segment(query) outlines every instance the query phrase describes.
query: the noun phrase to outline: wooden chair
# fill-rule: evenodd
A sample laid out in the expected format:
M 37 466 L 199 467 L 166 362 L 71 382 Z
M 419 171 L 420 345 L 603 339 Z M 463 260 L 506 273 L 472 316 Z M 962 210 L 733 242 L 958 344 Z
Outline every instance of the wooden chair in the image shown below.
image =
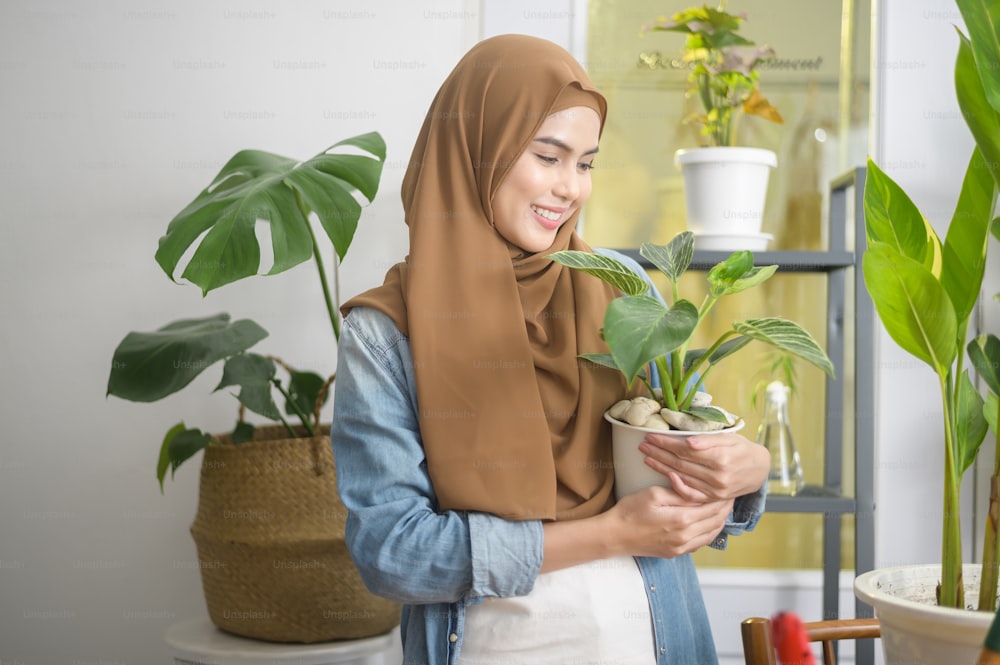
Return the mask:
M 876 638 L 880 637 L 880 626 L 877 618 L 865 618 L 861 619 L 850 619 L 803 622 L 810 642 L 822 642 L 823 658 L 824 665 L 836 665 L 833 643 L 838 640 L 849 639 Z M 744 620 L 741 625 L 742 640 L 746 665 L 776 665 L 776 657 L 772 639 L 771 621 L 767 618 L 754 617 Z

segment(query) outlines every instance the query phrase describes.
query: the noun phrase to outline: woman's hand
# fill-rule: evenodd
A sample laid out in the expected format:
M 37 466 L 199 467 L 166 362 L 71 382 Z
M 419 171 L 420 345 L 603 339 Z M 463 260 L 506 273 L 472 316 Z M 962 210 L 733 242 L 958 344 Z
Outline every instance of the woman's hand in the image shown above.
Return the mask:
M 671 558 L 692 552 L 712 542 L 724 528 L 733 504 L 732 500 L 691 502 L 667 487 L 651 487 L 625 496 L 605 512 L 585 519 L 544 523 L 544 548 L 541 572 L 547 572 L 595 560 L 619 556 L 644 556 Z
M 647 434 L 639 449 L 646 457 L 645 464 L 669 478 L 676 493 L 681 497 L 691 502 L 728 500 L 757 491 L 766 480 L 770 464 L 770 456 L 767 449 L 738 434 L 718 434 L 675 438 L 665 434 Z
M 630 555 L 670 558 L 693 552 L 712 542 L 721 532 L 732 509 L 733 500 L 690 502 L 671 489 L 663 487 L 651 487 L 625 496 L 603 516 L 612 521 L 612 529 L 620 528 L 620 541 Z

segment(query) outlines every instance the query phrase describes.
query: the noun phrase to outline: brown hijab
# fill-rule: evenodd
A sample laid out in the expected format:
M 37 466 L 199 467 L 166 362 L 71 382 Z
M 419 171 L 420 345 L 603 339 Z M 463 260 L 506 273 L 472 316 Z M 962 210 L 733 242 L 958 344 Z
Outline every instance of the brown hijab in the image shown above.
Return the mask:
M 348 301 L 342 311 L 365 305 L 385 312 L 410 339 L 416 380 L 420 430 L 431 478 L 441 509 L 485 511 L 511 519 L 574 519 L 600 513 L 612 500 L 613 471 L 608 430 L 601 413 L 626 389 L 619 374 L 579 359 L 577 354 L 607 351 L 599 333 L 606 305 L 616 294 L 599 280 L 550 261 L 545 255 L 561 249 L 589 249 L 575 233 L 575 217 L 562 225 L 550 250 L 531 255 L 505 241 L 493 226 L 492 199 L 511 168 L 550 113 L 574 106 L 589 106 L 606 118 L 606 103 L 575 59 L 561 47 L 542 39 L 519 35 L 504 35 L 481 41 L 464 56 L 438 91 L 420 131 L 401 190 L 410 239 L 410 256 L 390 270 L 383 285 Z

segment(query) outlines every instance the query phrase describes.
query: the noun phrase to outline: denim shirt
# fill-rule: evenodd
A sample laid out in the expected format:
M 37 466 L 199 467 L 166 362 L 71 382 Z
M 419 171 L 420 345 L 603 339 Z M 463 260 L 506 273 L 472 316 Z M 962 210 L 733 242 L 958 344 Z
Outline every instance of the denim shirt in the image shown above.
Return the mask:
M 387 316 L 371 308 L 356 308 L 345 318 L 340 343 L 331 438 L 335 454 L 338 490 L 347 509 L 346 542 L 361 577 L 373 593 L 402 603 L 401 631 L 405 665 L 457 665 L 467 607 L 487 597 L 509 597 L 529 594 L 543 562 L 543 529 L 540 520 L 512 521 L 485 513 L 438 509 L 420 438 L 414 367 L 408 340 Z M 697 577 L 690 554 L 671 559 L 636 557 L 649 599 L 658 665 L 710 665 L 718 661 Z M 725 549 L 728 535 L 754 529 L 764 506 L 764 490 L 736 500 L 731 518 L 712 546 Z

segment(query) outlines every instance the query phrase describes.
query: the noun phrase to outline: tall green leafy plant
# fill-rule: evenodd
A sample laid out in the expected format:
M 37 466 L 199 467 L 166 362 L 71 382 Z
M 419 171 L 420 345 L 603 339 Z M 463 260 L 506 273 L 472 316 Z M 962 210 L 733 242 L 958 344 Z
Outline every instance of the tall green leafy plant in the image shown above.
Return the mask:
M 759 88 L 760 66 L 775 57 L 775 51 L 767 46 L 759 46 L 739 33 L 745 15 L 727 12 L 723 0 L 717 9 L 706 5 L 690 7 L 667 18 L 662 17 L 643 27 L 642 31 L 657 31 L 676 32 L 686 35 L 682 59 L 691 67 L 689 93 L 698 97 L 703 111 L 686 120 L 701 125 L 701 134 L 712 146 L 733 146 L 735 139 L 735 123 L 742 113 L 753 115 L 781 124 L 784 120 L 777 109 L 764 97 Z
M 650 287 L 646 279 L 618 260 L 599 254 L 570 250 L 553 253 L 549 258 L 566 266 L 583 271 L 608 283 L 624 294 L 610 303 L 605 314 L 602 333 L 610 352 L 586 354 L 585 358 L 623 373 L 630 386 L 638 379 L 644 382 L 651 397 L 655 396 L 651 373 L 656 373 L 661 390 L 659 400 L 662 407 L 698 418 L 724 422 L 724 416 L 715 409 L 691 405 L 694 397 L 718 363 L 755 340 L 807 361 L 833 377 L 833 366 L 827 355 L 808 332 L 797 323 L 783 318 L 769 317 L 737 321 L 705 348 L 691 348 L 697 332 L 716 303 L 722 298 L 756 287 L 771 277 L 777 269 L 776 265 L 756 267 L 752 252 L 745 250 L 735 252 L 707 272 L 708 292 L 698 305 L 680 295 L 680 279 L 690 266 L 694 253 L 694 233 L 685 231 L 676 235 L 667 245 L 643 244 L 639 250 L 670 282 L 671 290 L 660 299 L 647 295 Z
M 385 142 L 377 132 L 346 138 L 305 162 L 258 150 L 243 150 L 234 155 L 201 193 L 172 219 L 160 241 L 154 258 L 172 281 L 185 256 L 194 248 L 179 277 L 199 286 L 203 294 L 260 272 L 261 249 L 256 230 L 259 223 L 268 225 L 274 262 L 267 275 L 278 274 L 311 260 L 315 266 L 335 344 L 340 334 L 336 267 L 350 248 L 363 207 L 376 196 L 385 158 Z M 240 414 L 231 437 L 235 444 L 253 439 L 255 427 L 243 418 L 245 409 L 282 424 L 291 436 L 312 436 L 319 423 L 319 411 L 333 377 L 291 368 L 274 356 L 252 353 L 248 350 L 268 335 L 264 328 L 249 319 L 233 320 L 227 312 L 208 317 L 177 320 L 151 332 L 131 332 L 118 344 L 113 356 L 106 394 L 137 402 L 154 402 L 184 389 L 207 368 L 223 362 L 222 376 L 215 390 L 236 388 Z M 156 467 L 162 492 L 164 476 L 216 439 L 212 435 L 180 422 L 165 433 Z M 315 226 L 321 229 L 335 249 L 332 286 Z
M 955 67 L 956 97 L 976 144 L 971 156 L 954 211 L 943 242 L 905 192 L 870 159 L 863 197 L 868 248 L 863 255 L 864 280 L 886 331 L 900 347 L 929 366 L 937 376 L 944 419 L 944 482 L 942 538 L 942 571 L 938 604 L 951 607 L 964 607 L 962 536 L 959 500 L 963 474 L 974 463 L 989 428 L 997 432 L 1000 353 L 1000 342 L 994 334 L 983 334 L 969 341 L 970 324 L 982 287 L 991 232 L 1000 240 L 1000 224 L 994 219 L 1000 171 L 1000 5 L 976 0 L 956 1 L 969 31 L 968 37 L 959 32 L 959 50 Z M 1000 511 L 1000 465 L 993 470 L 989 515 L 984 533 L 983 573 L 979 609 L 994 610 L 996 603 L 998 560 L 997 516 Z M 985 387 L 977 390 L 968 367 L 975 368 Z

